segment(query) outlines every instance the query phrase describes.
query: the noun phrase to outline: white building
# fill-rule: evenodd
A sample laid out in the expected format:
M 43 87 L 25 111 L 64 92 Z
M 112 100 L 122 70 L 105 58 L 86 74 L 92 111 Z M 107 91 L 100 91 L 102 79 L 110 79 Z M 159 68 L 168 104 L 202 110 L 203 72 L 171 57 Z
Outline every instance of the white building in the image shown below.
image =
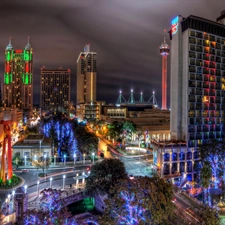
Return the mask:
M 12 146 L 13 151 L 13 155 L 16 155 L 14 154 L 19 153 L 20 157 L 23 158 L 24 158 L 26 155 L 27 159 L 32 159 L 36 156 L 38 157 L 46 155 L 47 157 L 51 158 L 53 154 L 52 155 L 53 149 L 52 140 L 53 139 L 44 137 L 44 135 L 40 134 L 36 134 L 38 135 L 29 135 L 23 140 L 19 141 Z

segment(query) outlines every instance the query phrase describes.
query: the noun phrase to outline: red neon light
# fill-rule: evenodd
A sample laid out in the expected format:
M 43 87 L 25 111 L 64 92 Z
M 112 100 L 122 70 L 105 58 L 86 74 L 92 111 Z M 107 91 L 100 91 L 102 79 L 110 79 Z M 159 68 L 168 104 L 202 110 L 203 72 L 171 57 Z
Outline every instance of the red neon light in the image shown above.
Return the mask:
M 170 30 L 172 30 L 172 34 L 175 34 L 177 32 L 178 28 L 178 24 L 177 23 L 172 25 L 172 29 Z
M 24 51 L 22 50 L 15 50 L 15 53 L 22 53 Z
M 28 73 L 29 73 L 29 65 L 30 64 L 26 63 L 25 68 L 25 72 Z
M 5 64 L 5 69 L 6 71 L 4 72 L 9 73 L 10 71 L 10 64 L 8 63 Z

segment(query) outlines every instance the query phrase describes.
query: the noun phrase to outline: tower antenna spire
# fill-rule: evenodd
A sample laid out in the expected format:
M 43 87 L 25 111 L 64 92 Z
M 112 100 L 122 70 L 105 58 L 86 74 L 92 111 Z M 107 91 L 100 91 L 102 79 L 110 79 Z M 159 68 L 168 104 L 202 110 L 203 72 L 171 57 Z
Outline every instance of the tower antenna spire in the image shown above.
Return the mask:
M 28 45 L 29 43 L 30 37 L 28 35 Z
M 9 44 L 11 44 L 11 35 L 9 38 Z
M 166 44 L 166 29 L 164 29 L 164 44 Z

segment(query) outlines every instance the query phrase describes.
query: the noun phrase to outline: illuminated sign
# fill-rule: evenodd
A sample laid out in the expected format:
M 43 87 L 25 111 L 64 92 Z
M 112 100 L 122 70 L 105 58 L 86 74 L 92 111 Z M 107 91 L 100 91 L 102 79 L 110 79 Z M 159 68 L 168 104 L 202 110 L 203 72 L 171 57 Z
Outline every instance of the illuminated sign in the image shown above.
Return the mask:
M 15 53 L 22 53 L 24 51 L 22 50 L 15 50 Z
M 178 18 L 179 20 L 178 16 L 174 18 L 171 23 L 172 25 L 171 32 L 172 30 L 172 35 L 176 34 L 178 30 Z

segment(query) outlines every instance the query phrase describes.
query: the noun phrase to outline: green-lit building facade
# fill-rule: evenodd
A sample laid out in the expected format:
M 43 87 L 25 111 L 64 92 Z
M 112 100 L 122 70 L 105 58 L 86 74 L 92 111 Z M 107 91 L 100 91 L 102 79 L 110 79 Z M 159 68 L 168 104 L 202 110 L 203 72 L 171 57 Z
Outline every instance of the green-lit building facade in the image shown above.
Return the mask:
M 23 50 L 14 50 L 10 40 L 8 45 L 5 51 L 5 66 L 3 86 L 3 103 L 5 107 L 14 107 L 25 110 L 29 110 L 32 109 L 33 103 L 33 77 L 32 79 L 33 73 L 33 51 L 28 38 L 28 43 Z

